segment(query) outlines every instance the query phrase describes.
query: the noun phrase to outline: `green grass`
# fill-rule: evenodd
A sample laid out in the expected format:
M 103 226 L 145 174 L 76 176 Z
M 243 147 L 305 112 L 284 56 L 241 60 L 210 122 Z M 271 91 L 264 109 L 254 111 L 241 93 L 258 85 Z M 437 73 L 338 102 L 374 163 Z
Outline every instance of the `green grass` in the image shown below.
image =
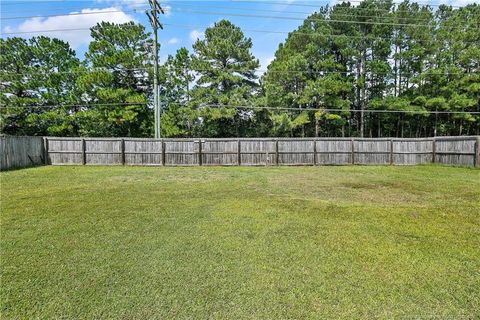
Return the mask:
M 256 318 L 474 318 L 480 316 L 480 170 L 434 166 L 402 167 L 308 167 L 228 168 L 56 167 L 50 166 L 1 173 L 1 313 L 3 319 L 96 318 L 150 319 L 183 318 L 251 319 Z

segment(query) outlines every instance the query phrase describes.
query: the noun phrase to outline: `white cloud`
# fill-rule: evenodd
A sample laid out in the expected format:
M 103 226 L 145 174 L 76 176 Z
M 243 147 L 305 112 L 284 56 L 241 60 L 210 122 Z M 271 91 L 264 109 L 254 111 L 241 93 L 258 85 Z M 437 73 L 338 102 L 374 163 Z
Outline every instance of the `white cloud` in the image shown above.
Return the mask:
M 97 3 L 106 3 L 111 4 L 118 7 L 121 6 L 125 6 L 132 9 L 141 8 L 145 8 L 150 5 L 144 0 L 96 0 Z
M 167 17 L 171 16 L 172 12 L 172 7 L 169 5 L 162 5 L 162 7 L 164 11 L 166 17 Z
M 259 58 L 260 65 L 260 69 L 266 69 L 271 62 L 273 61 L 275 57 L 273 56 L 266 56 L 268 57 L 263 57 Z
M 82 9 L 80 13 L 95 13 L 95 14 L 59 16 L 46 18 L 32 18 L 25 21 L 16 27 L 12 27 L 8 26 L 4 28 L 4 32 L 33 32 L 24 36 L 30 37 L 44 34 L 47 36 L 61 39 L 70 43 L 71 47 L 75 49 L 91 41 L 89 28 L 102 21 L 114 23 L 125 23 L 131 21 L 135 21 L 135 19 L 129 15 L 115 7 L 100 9 Z M 81 29 L 83 30 L 61 31 L 40 33 L 35 33 L 36 30 L 55 30 L 57 29 Z M 73 13 L 78 13 L 80 12 L 70 12 Z
M 204 33 L 198 30 L 195 29 L 191 31 L 189 35 L 191 41 L 196 41 L 198 39 L 203 39 L 204 37 Z
M 149 3 L 145 0 L 96 0 L 97 3 L 107 3 L 113 6 L 120 7 L 125 7 L 129 9 L 140 10 L 146 10 L 151 8 Z M 164 12 L 164 16 L 169 17 L 172 13 L 172 6 L 161 2 L 161 6 Z
M 168 40 L 168 44 L 177 44 L 179 41 L 179 39 L 174 37 L 175 38 L 172 38 Z

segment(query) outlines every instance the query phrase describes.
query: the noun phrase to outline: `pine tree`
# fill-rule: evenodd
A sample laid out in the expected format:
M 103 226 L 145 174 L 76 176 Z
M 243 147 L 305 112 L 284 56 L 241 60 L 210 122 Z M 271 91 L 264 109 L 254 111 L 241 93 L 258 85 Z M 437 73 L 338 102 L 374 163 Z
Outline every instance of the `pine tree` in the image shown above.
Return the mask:
M 190 98 L 190 88 L 191 84 L 194 80 L 194 76 L 191 69 L 191 58 L 186 48 L 180 48 L 174 56 L 169 55 L 161 70 L 162 77 L 161 82 L 162 86 L 161 95 L 163 102 L 164 109 L 162 115 L 162 137 L 188 137 L 192 135 L 192 128 L 197 119 L 195 110 L 191 109 Z
M 197 74 L 196 87 L 192 90 L 190 104 L 197 112 L 199 118 L 193 134 L 202 136 L 217 137 L 242 136 L 246 130 L 246 126 L 251 117 L 249 112 L 234 107 L 241 106 L 249 106 L 253 104 L 253 98 L 257 89 L 255 70 L 259 67 L 259 61 L 251 54 L 252 42 L 251 38 L 246 38 L 240 28 L 226 20 L 221 20 L 205 30 L 205 39 L 196 41 L 193 46 L 194 52 L 192 59 L 192 66 Z
M 74 120 L 71 115 L 72 107 L 61 107 L 72 102 L 76 98 L 73 94 L 76 76 L 74 72 L 80 63 L 74 52 L 66 42 L 41 36 L 26 40 L 19 38 L 0 39 L 0 72 L 1 78 L 0 87 L 1 91 L 0 100 L 2 106 L 1 119 L 1 132 L 6 134 L 27 135 L 74 135 Z
M 145 32 L 145 27 L 131 22 L 123 24 L 117 24 L 102 22 L 91 28 L 92 41 L 86 54 L 85 71 L 79 78 L 77 82 L 77 89 L 86 105 L 91 104 L 96 106 L 84 108 L 77 113 L 77 117 L 81 126 L 80 130 L 82 135 L 95 136 L 151 136 L 153 125 L 153 112 L 146 104 L 151 96 L 152 70 L 152 42 L 149 38 L 149 34 Z

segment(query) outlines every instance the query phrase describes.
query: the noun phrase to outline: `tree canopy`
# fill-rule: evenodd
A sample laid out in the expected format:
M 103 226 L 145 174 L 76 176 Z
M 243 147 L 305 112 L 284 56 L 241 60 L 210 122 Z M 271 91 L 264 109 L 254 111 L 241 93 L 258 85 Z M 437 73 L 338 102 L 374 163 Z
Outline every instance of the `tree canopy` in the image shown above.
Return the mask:
M 266 72 L 258 79 L 259 61 L 252 55 L 252 40 L 230 21 L 221 20 L 205 30 L 205 37 L 194 42 L 191 53 L 187 48 L 181 48 L 160 66 L 159 78 L 162 109 L 162 137 L 307 136 L 393 136 L 414 137 L 440 135 L 480 134 L 480 31 L 480 6 L 475 4 L 456 9 L 443 5 L 434 10 L 430 7 L 407 1 L 395 5 L 389 0 L 366 0 L 355 6 L 347 2 L 320 8 L 309 17 L 280 44 Z M 91 28 L 92 40 L 83 60 L 78 59 L 68 43 L 46 37 L 0 39 L 1 132 L 7 134 L 30 135 L 131 136 L 146 137 L 153 134 L 153 115 L 152 102 L 153 64 L 152 41 L 142 25 L 133 23 L 115 24 L 103 22 Z

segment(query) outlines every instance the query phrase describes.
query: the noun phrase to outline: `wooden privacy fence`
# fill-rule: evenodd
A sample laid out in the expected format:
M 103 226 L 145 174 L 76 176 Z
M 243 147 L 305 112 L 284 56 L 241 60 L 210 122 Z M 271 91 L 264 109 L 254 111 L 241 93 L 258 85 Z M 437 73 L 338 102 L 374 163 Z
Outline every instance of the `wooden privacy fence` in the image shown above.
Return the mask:
M 149 139 L 127 138 L 45 138 L 45 156 L 48 164 L 59 165 L 73 164 L 110 165 L 156 165 L 175 166 L 218 165 L 243 165 L 248 166 L 263 165 L 345 165 L 352 164 L 375 165 L 410 165 L 430 163 L 470 166 L 480 166 L 480 137 L 446 137 L 409 139 L 399 138 L 314 138 L 291 139 L 279 138 L 210 139 Z
M 0 170 L 3 170 L 13 168 L 19 168 L 43 164 L 45 162 L 44 141 L 43 137 L 4 136 L 0 136 Z

